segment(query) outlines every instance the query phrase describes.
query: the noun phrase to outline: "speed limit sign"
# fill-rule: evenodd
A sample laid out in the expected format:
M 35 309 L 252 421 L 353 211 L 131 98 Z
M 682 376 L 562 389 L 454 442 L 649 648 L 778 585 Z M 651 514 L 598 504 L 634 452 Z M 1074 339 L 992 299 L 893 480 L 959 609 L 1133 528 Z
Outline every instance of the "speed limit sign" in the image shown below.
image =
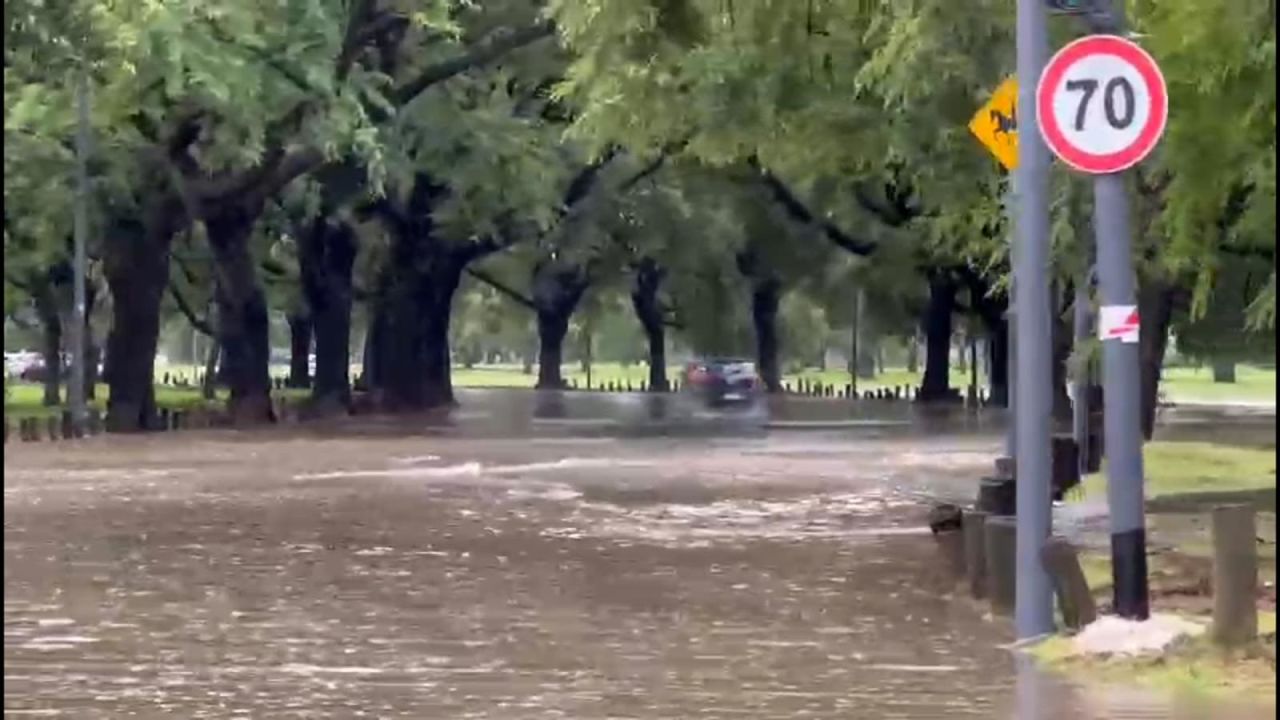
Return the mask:
M 1036 101 L 1041 134 L 1054 154 L 1071 167 L 1089 174 L 1104 174 L 1120 172 L 1143 160 L 1154 148 L 1164 131 L 1168 112 L 1168 99 L 1163 75 L 1149 54 L 1133 42 L 1114 35 L 1094 35 L 1079 39 L 1065 46 L 1054 55 L 1046 66 L 1037 86 Z

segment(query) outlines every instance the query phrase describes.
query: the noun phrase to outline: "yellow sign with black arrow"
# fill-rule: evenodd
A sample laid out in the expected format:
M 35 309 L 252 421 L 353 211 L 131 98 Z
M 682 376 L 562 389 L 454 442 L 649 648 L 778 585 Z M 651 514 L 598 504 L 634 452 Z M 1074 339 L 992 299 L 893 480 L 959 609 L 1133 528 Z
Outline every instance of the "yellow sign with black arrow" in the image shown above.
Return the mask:
M 1009 77 L 999 85 L 988 102 L 975 114 L 968 126 L 970 130 L 1007 170 L 1013 171 L 1017 165 L 1017 114 L 1016 110 L 1018 91 L 1017 82 L 1014 77 Z

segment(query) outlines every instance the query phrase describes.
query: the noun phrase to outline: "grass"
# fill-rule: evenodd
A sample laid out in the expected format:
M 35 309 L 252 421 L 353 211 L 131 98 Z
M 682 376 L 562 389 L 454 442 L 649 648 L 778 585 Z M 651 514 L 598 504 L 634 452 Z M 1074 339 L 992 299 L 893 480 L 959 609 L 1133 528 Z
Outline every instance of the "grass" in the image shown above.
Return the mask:
M 42 404 L 44 390 L 40 385 L 24 383 L 9 383 L 6 389 L 5 416 L 43 417 L 60 413 L 62 406 L 47 407 Z M 182 410 L 203 406 L 221 406 L 229 395 L 225 389 L 220 389 L 213 400 L 205 400 L 198 388 L 178 388 L 157 385 L 155 389 L 157 407 Z M 96 397 L 89 402 L 90 406 L 105 411 L 108 388 L 104 383 L 96 386 Z M 308 392 L 304 390 L 286 389 L 275 393 L 287 397 L 304 397 Z
M 1172 401 L 1225 402 L 1237 401 L 1274 402 L 1276 386 L 1274 370 L 1241 365 L 1237 367 L 1238 382 L 1234 384 L 1214 384 L 1209 369 L 1179 368 L 1166 369 L 1162 387 L 1166 398 Z M 469 368 L 455 367 L 452 374 L 455 386 L 464 388 L 489 387 L 532 388 L 536 382 L 536 370 L 526 374 L 519 365 L 492 365 Z M 608 383 L 637 388 L 648 381 L 648 367 L 643 364 L 598 363 L 592 368 L 591 385 L 596 388 Z M 6 414 L 43 415 L 54 411 L 41 406 L 41 392 L 38 386 L 21 383 L 10 383 L 5 405 Z M 849 373 L 841 367 L 823 370 L 811 369 L 784 374 L 783 382 L 794 387 L 802 380 L 808 383 L 819 382 L 841 388 L 850 382 Z M 871 390 L 884 387 L 919 386 L 922 374 L 909 372 L 902 368 L 889 368 L 874 378 L 858 380 L 859 390 Z M 198 390 L 157 386 L 157 402 L 163 407 L 183 408 L 204 403 Z M 192 366 L 157 366 L 157 379 L 169 373 L 176 379 L 194 380 L 197 370 Z M 587 387 L 586 374 L 577 363 L 564 365 L 563 376 L 580 387 Z M 950 380 L 953 388 L 962 389 L 968 386 L 969 374 L 953 367 Z M 667 374 L 672 381 L 678 378 L 682 368 L 673 365 L 668 367 Z M 106 396 L 105 386 L 99 385 L 97 405 L 101 406 Z M 288 368 L 272 367 L 273 377 L 283 376 Z M 353 376 L 359 372 L 359 365 L 352 365 Z
M 1167 442 L 1155 441 L 1144 445 L 1144 465 L 1146 480 L 1146 495 L 1148 499 L 1164 496 L 1215 491 L 1241 491 L 1274 488 L 1276 480 L 1276 457 L 1273 449 L 1242 448 L 1210 443 L 1194 442 Z M 1106 496 L 1105 467 L 1103 472 L 1085 477 L 1083 484 L 1085 497 L 1096 498 Z
M 1244 365 L 1238 365 L 1237 370 L 1237 383 L 1214 383 L 1210 368 L 1166 368 L 1162 373 L 1162 390 L 1171 402 L 1261 402 L 1274 403 L 1276 395 L 1276 370 Z
M 1260 640 L 1248 647 L 1228 651 L 1217 647 L 1205 636 L 1182 641 L 1161 655 L 1138 657 L 1115 657 L 1079 656 L 1074 653 L 1070 638 L 1057 636 L 1032 646 L 1029 653 L 1044 666 L 1103 684 L 1116 684 L 1122 677 L 1125 684 L 1135 684 L 1166 691 L 1178 696 L 1205 701 L 1229 700 L 1274 702 L 1276 689 L 1275 662 L 1275 637 L 1276 617 L 1274 611 L 1259 612 L 1258 623 Z M 1194 621 L 1204 622 L 1204 617 L 1190 617 Z

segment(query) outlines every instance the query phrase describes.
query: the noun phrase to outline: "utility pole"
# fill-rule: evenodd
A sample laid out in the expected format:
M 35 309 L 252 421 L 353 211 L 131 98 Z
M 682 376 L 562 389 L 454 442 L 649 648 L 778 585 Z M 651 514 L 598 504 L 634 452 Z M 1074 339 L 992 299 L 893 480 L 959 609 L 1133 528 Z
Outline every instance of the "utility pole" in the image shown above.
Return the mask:
M 86 308 L 87 302 L 85 280 L 86 273 L 87 207 L 90 192 L 87 169 L 87 158 L 90 151 L 90 136 L 88 69 L 82 64 L 77 77 L 77 106 L 76 159 L 75 163 L 76 191 L 73 215 L 73 307 L 72 327 L 70 333 L 71 355 L 71 370 L 68 386 L 68 399 L 74 432 L 78 434 L 85 430 L 87 418 L 85 378 L 86 374 L 85 362 Z
M 1149 591 L 1145 543 L 1144 472 L 1142 452 L 1139 343 L 1107 340 L 1102 343 L 1103 378 L 1105 383 L 1104 434 L 1107 457 L 1107 490 L 1110 515 L 1113 576 L 1113 605 L 1118 616 L 1134 620 L 1146 620 L 1149 616 Z M 1100 304 L 1105 306 L 1136 305 L 1136 279 L 1132 255 L 1128 194 L 1123 173 L 1096 175 L 1094 182 L 1094 219 Z M 1109 0 L 1099 0 L 1098 12 L 1089 15 L 1093 31 L 1122 35 L 1126 24 L 1123 4 Z
M 1015 445 L 1017 534 L 1016 551 L 1015 626 L 1020 640 L 1054 631 L 1052 585 L 1039 557 L 1051 527 L 1050 469 L 1051 465 L 1051 322 L 1048 278 L 1050 269 L 1048 198 L 1049 151 L 1040 133 L 1036 99 L 1037 84 L 1048 57 L 1047 11 L 1043 0 L 1017 0 L 1016 45 L 1018 88 L 1018 138 L 1016 251 L 1013 256 L 1016 294 L 1016 385 L 1014 421 L 1017 427 Z
M 851 338 L 851 358 L 850 365 L 851 387 L 851 399 L 856 398 L 858 393 L 859 351 L 859 344 L 863 304 L 863 291 L 860 286 L 855 292 L 853 303 Z

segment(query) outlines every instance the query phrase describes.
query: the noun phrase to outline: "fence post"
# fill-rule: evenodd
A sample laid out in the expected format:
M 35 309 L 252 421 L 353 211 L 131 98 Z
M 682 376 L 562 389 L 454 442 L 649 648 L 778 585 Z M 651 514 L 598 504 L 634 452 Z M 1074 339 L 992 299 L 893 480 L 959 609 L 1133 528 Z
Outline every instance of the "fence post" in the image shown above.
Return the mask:
M 1250 505 L 1225 505 L 1216 507 L 1212 511 L 1213 573 L 1213 615 L 1212 636 L 1215 642 L 1228 646 L 1242 645 L 1257 638 L 1257 561 L 1254 508 Z

